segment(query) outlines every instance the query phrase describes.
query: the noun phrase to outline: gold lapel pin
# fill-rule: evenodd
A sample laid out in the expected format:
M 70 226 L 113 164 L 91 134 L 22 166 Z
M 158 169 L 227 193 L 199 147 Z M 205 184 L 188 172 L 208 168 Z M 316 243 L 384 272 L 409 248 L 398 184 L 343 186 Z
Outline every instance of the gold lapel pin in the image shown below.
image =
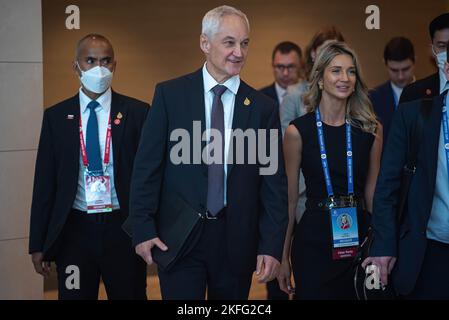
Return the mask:
M 245 106 L 249 106 L 251 102 L 248 98 L 245 98 L 244 103 Z
M 123 117 L 123 116 L 120 111 L 117 115 L 117 119 L 122 119 Z

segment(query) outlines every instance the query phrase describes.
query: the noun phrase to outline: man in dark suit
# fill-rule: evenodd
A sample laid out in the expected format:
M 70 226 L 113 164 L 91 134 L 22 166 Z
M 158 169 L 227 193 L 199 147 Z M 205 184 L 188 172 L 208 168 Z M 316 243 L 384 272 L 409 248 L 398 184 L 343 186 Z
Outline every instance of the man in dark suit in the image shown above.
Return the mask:
M 284 96 L 286 95 L 288 86 L 298 83 L 303 73 L 302 52 L 298 45 L 290 41 L 286 41 L 278 44 L 274 49 L 272 55 L 272 65 L 275 82 L 267 87 L 260 89 L 260 91 L 275 101 L 280 105 Z
M 415 56 L 413 45 L 409 39 L 402 37 L 395 37 L 389 41 L 384 50 L 384 60 L 389 78 L 387 82 L 377 87 L 370 92 L 370 98 L 376 113 L 382 123 L 385 137 L 387 137 L 389 130 L 392 117 L 397 108 L 404 87 L 413 82 L 414 80 Z
M 152 108 L 146 121 L 136 159 L 131 189 L 130 213 L 133 229 L 133 242 L 139 255 L 150 265 L 153 261 L 152 249 L 170 252 L 175 248 L 166 245 L 157 230 L 170 228 L 175 222 L 162 225 L 157 223 L 166 212 L 160 209 L 163 197 L 180 197 L 195 214 L 201 217 L 183 246 L 188 247 L 169 269 L 158 267 L 162 299 L 205 299 L 206 291 L 208 299 L 247 299 L 254 269 L 260 282 L 272 280 L 278 272 L 288 219 L 287 208 L 287 187 L 281 143 L 280 125 L 278 111 L 273 101 L 242 81 L 239 76 L 246 59 L 249 42 L 249 24 L 245 14 L 233 7 L 221 6 L 210 11 L 204 16 L 200 45 L 206 57 L 206 62 L 202 68 L 193 73 L 157 85 Z M 255 155 L 256 150 L 250 151 L 257 144 L 261 150 L 268 146 L 271 155 L 277 158 L 277 169 L 268 174 L 260 173 L 264 166 L 259 159 L 253 163 L 247 160 Z M 270 139 L 261 137 L 238 147 L 231 142 L 233 134 L 241 130 L 250 134 L 258 129 L 262 131 L 271 129 L 275 136 Z M 189 147 L 193 146 L 193 153 L 188 150 L 181 151 L 183 157 L 187 156 L 187 160 L 180 162 L 173 159 L 179 152 L 176 136 L 184 131 L 192 139 L 185 144 Z M 199 123 L 201 127 L 198 137 L 193 127 Z M 208 148 L 214 143 L 219 157 Z M 180 216 L 191 214 L 190 210 L 181 210 Z M 241 156 L 245 159 L 243 163 L 234 161 Z M 200 146 L 202 150 L 195 151 L 195 145 Z M 215 157 L 211 163 L 209 157 Z
M 432 51 L 438 68 L 438 72 L 434 74 L 411 84 L 405 88 L 401 96 L 400 103 L 416 100 L 416 99 L 429 98 L 440 95 L 444 90 L 449 89 L 444 73 L 444 64 L 446 60 L 446 44 L 449 40 L 449 13 L 445 13 L 435 18 L 429 25 L 429 32 L 431 40 Z
M 375 193 L 372 223 L 374 230 L 374 238 L 369 257 L 365 260 L 364 265 L 372 263 L 380 268 L 380 277 L 383 284 L 388 284 L 388 274 L 392 271 L 392 281 L 398 294 L 408 299 L 449 299 L 449 225 L 448 215 L 449 199 L 449 179 L 448 172 L 449 154 L 447 147 L 449 140 L 444 133 L 448 121 L 447 112 L 443 106 L 448 104 L 447 93 L 433 98 L 430 107 L 418 100 L 401 105 L 392 122 L 390 133 L 386 143 Z M 419 137 L 416 170 L 412 179 L 403 217 L 399 226 L 396 220 L 396 211 L 403 168 L 407 160 L 407 152 L 418 115 L 423 116 L 422 129 Z M 445 77 L 449 80 L 449 63 L 445 63 Z
M 48 277 L 50 272 L 50 261 L 56 261 L 60 299 L 97 299 L 100 279 L 104 282 L 109 299 L 146 299 L 146 264 L 135 254 L 130 240 L 120 227 L 128 214 L 129 190 L 133 164 L 145 118 L 149 108 L 148 104 L 119 94 L 111 90 L 110 86 L 116 65 L 112 44 L 102 35 L 90 34 L 78 42 L 74 69 L 82 84 L 78 94 L 45 110 L 36 163 L 31 216 L 29 249 L 36 272 Z

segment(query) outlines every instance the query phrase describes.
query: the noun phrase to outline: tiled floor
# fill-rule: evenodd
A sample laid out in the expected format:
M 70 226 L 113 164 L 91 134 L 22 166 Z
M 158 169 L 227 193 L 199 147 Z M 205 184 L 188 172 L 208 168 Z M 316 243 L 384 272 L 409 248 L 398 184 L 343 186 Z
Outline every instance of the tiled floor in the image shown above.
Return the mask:
M 158 277 L 156 276 L 149 276 L 147 279 L 147 295 L 150 300 L 161 300 L 161 295 L 160 293 Z M 250 291 L 250 295 L 249 300 L 262 300 L 266 299 L 266 289 L 264 284 L 260 284 L 253 278 L 252 286 Z M 51 290 L 44 293 L 44 298 L 47 300 L 57 300 L 57 290 Z M 106 294 L 103 284 L 100 287 L 99 300 L 106 300 Z

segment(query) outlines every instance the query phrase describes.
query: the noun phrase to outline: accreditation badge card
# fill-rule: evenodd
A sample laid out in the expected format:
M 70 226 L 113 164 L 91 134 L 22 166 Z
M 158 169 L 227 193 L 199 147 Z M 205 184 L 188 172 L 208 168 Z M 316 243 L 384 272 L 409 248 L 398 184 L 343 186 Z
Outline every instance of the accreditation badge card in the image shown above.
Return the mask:
M 351 258 L 355 257 L 358 245 L 359 245 L 359 238 L 357 218 L 357 207 L 349 207 L 335 208 L 330 209 L 331 219 L 331 224 L 333 239 L 333 259 L 336 260 Z
M 90 214 L 112 212 L 112 205 L 111 192 L 110 177 L 102 175 L 100 176 L 96 176 L 85 174 L 85 190 L 87 206 L 87 213 Z
M 109 115 L 105 146 L 104 161 L 105 168 L 103 170 L 89 171 L 89 165 L 82 127 L 82 120 L 80 116 L 79 121 L 79 132 L 81 152 L 82 159 L 85 170 L 84 176 L 85 188 L 85 195 L 87 206 L 87 213 L 90 214 L 112 212 L 112 203 L 110 179 L 109 175 L 106 175 L 102 172 L 107 172 L 110 156 L 111 134 L 111 119 Z

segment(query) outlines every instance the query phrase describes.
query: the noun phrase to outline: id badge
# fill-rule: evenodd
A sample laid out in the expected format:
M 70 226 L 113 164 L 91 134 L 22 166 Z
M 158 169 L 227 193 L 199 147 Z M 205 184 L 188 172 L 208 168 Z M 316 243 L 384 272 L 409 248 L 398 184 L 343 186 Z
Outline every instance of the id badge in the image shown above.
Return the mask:
M 85 173 L 85 190 L 87 206 L 87 213 L 90 214 L 109 212 L 113 211 L 112 210 L 112 202 L 111 195 L 110 176 L 93 176 Z
M 341 208 L 333 208 L 330 210 L 331 218 L 331 222 L 333 245 L 333 259 L 337 260 L 355 257 L 359 240 L 357 217 L 357 207 L 343 207 Z

